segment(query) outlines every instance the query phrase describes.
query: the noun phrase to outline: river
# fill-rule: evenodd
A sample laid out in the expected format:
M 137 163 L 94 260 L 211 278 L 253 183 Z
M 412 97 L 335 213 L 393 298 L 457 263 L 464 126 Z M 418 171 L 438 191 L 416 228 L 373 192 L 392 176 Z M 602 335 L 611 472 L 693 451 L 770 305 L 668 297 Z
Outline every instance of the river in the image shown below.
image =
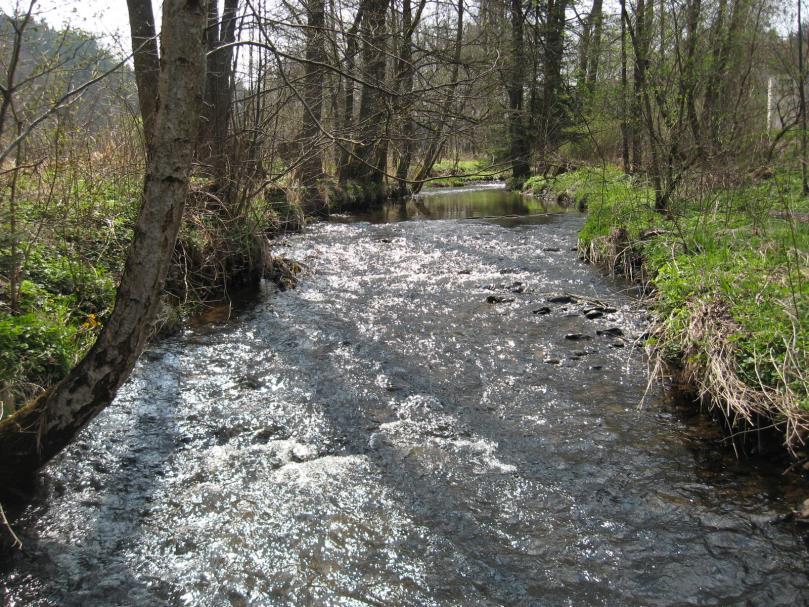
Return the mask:
M 583 220 L 577 212 L 544 213 L 537 203 L 493 188 L 427 195 L 403 207 L 392 205 L 370 215 L 334 218 L 279 241 L 274 250 L 303 264 L 299 287 L 282 293 L 269 286 L 261 299 L 222 326 L 198 326 L 149 348 L 118 398 L 43 474 L 40 494 L 15 524 L 26 548 L 2 566 L 5 605 L 132 606 L 308 606 L 508 606 L 809 605 L 808 528 L 782 519 L 807 495 L 807 485 L 758 460 L 739 462 L 712 423 L 648 385 L 647 361 L 637 341 L 644 330 L 645 313 L 627 286 L 578 261 L 574 245 Z

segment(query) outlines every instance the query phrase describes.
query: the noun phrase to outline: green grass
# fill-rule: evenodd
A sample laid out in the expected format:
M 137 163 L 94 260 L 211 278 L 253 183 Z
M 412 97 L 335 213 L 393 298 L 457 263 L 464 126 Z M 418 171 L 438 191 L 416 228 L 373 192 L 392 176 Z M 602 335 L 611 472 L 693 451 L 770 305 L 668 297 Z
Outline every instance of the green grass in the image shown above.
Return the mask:
M 587 196 L 588 216 L 580 235 L 580 248 L 590 259 L 626 270 L 633 259 L 639 267 L 635 278 L 646 280 L 655 291 L 653 307 L 658 328 L 652 341 L 668 357 L 704 371 L 715 362 L 716 351 L 708 336 L 695 334 L 701 319 L 693 317 L 708 309 L 725 311 L 714 320 L 724 328 L 716 334 L 726 336 L 731 359 L 729 366 L 746 387 L 786 402 L 793 412 L 809 410 L 807 387 L 809 331 L 809 223 L 794 217 L 809 210 L 807 199 L 800 195 L 800 177 L 792 173 L 778 174 L 772 179 L 726 189 L 712 189 L 673 201 L 669 218 L 653 211 L 654 192 L 644 181 L 624 175 L 610 166 L 605 169 L 589 168 L 567 173 L 549 182 L 535 177 L 525 187 L 573 192 L 577 198 Z M 773 409 L 770 413 L 776 421 L 783 421 L 788 412 Z M 624 263 L 614 263 L 624 252 Z
M 442 160 L 434 165 L 430 175 L 431 179 L 424 185 L 431 188 L 454 187 L 461 187 L 470 183 L 491 181 L 499 179 L 506 173 L 502 170 L 498 171 L 492 168 L 488 160 L 465 159 L 456 161 L 452 160 Z

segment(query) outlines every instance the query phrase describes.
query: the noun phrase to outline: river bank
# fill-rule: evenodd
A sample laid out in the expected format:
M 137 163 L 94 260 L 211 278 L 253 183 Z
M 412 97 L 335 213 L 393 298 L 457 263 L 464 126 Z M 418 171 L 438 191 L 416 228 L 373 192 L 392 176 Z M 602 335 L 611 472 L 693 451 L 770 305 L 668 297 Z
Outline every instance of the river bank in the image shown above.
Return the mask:
M 536 196 L 563 196 L 589 212 L 577 244 L 582 258 L 644 285 L 649 291 L 653 319 L 647 342 L 657 357 L 657 372 L 686 388 L 708 409 L 720 417 L 735 439 L 734 447 L 747 451 L 760 447 L 759 429 L 776 429 L 782 444 L 797 458 L 806 458 L 805 441 L 809 427 L 809 270 L 809 225 L 803 220 L 809 204 L 800 194 L 800 181 L 795 174 L 776 174 L 764 179 L 751 175 L 732 187 L 686 187 L 684 196 L 673 203 L 669 217 L 653 212 L 654 192 L 643 181 L 611 168 L 584 168 L 549 180 L 534 177 L 526 186 Z

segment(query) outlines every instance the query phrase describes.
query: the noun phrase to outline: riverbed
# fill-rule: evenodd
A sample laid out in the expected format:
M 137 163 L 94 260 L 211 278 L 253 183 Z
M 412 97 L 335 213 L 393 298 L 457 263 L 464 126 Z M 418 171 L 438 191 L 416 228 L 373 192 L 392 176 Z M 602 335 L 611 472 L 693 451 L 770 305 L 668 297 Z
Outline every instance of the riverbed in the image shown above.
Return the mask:
M 268 284 L 260 300 L 222 324 L 195 327 L 149 348 L 115 402 L 43 474 L 40 494 L 15 524 L 26 547 L 2 568 L 5 605 L 148 606 L 302 605 L 378 606 L 803 605 L 809 602 L 808 528 L 784 519 L 808 494 L 806 484 L 763 461 L 739 461 L 712 422 L 670 400 L 650 378 L 641 338 L 647 317 L 632 288 L 579 261 L 574 246 L 583 217 L 491 187 L 435 193 L 365 215 L 338 217 L 276 242 L 275 251 L 303 266 L 298 288 L 281 292 Z

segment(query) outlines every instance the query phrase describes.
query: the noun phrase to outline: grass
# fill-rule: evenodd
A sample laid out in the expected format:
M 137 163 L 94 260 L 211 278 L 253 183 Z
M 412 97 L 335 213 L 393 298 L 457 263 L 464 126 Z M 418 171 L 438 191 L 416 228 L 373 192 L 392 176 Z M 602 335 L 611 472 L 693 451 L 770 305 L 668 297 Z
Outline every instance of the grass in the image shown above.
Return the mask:
M 132 230 L 140 186 L 136 180 L 95 181 L 85 180 L 74 174 L 72 179 L 58 178 L 44 173 L 35 177 L 27 176 L 19 181 L 16 214 L 16 235 L 10 231 L 10 211 L 6 207 L 0 215 L 0 334 L 0 418 L 9 414 L 20 404 L 62 378 L 93 343 L 114 302 L 116 285 Z M 16 266 L 18 279 L 18 302 L 13 310 L 10 279 Z M 16 257 L 12 255 L 12 238 L 17 242 Z
M 809 226 L 805 220 L 809 204 L 801 194 L 799 177 L 786 171 L 766 180 L 744 179 L 730 187 L 714 185 L 686 190 L 673 202 L 669 218 L 653 211 L 654 193 L 647 184 L 612 167 L 579 169 L 548 181 L 535 178 L 527 187 L 569 192 L 579 200 L 585 199 L 589 212 L 578 243 L 583 256 L 616 272 L 647 283 L 653 291 L 652 307 L 655 318 L 650 344 L 663 359 L 677 362 L 684 378 L 706 401 L 722 412 L 734 432 L 772 423 L 783 432 L 785 444 L 794 451 L 803 444 L 809 430 Z
M 492 181 L 500 179 L 510 169 L 498 170 L 492 167 L 488 160 L 465 159 L 456 161 L 447 159 L 436 163 L 431 171 L 430 180 L 424 185 L 431 188 L 461 187 L 471 183 Z

